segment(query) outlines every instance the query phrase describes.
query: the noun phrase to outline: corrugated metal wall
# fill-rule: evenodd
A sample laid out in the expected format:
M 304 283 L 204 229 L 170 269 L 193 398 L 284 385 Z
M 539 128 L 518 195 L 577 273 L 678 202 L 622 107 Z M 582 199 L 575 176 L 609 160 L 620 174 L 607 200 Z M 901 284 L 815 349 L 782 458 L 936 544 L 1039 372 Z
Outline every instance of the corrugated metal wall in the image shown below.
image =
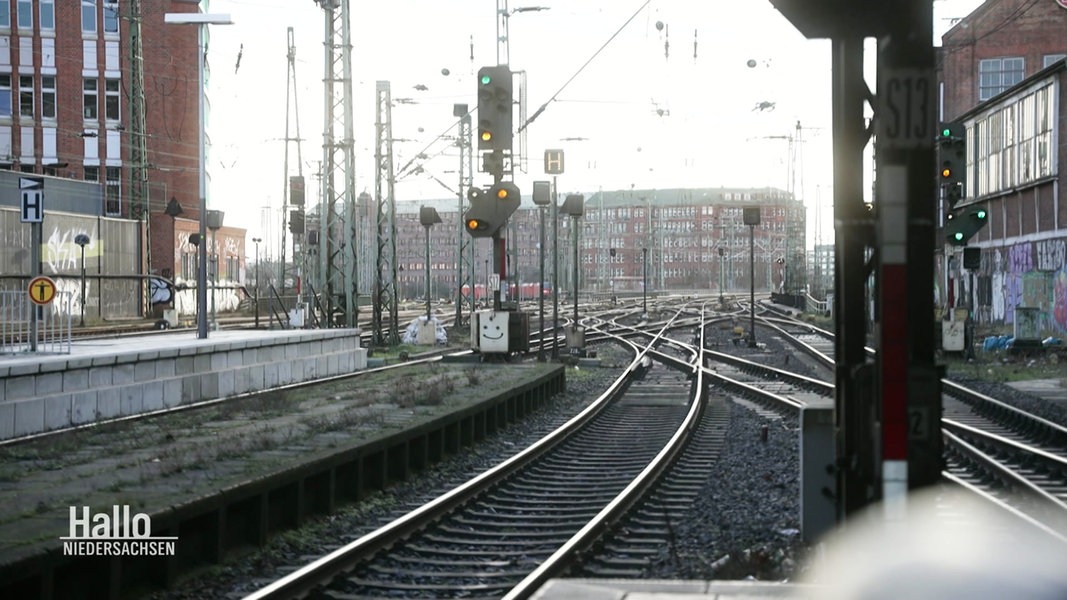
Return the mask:
M 85 248 L 86 294 L 85 311 L 86 319 L 110 319 L 140 317 L 142 293 L 141 223 L 136 221 L 47 211 L 42 222 L 42 274 L 55 278 L 59 290 L 75 291 L 75 310 L 80 311 L 81 269 L 81 249 L 75 242 L 75 237 L 82 232 L 88 235 L 91 241 Z M 20 222 L 19 210 L 0 208 L 0 290 L 23 290 L 30 279 L 31 269 L 31 224 Z

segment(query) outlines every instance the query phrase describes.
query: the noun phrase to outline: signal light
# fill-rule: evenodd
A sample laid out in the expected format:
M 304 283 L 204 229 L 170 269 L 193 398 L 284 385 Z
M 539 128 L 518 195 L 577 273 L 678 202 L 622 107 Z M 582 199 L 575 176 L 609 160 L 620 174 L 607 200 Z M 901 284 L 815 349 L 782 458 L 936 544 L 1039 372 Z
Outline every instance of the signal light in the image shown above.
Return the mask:
M 953 245 L 959 246 L 964 245 L 979 231 L 987 224 L 989 215 L 987 210 L 983 207 L 972 207 L 967 209 L 951 212 L 946 216 L 945 228 L 947 240 Z
M 940 181 L 940 187 L 943 191 L 943 195 L 950 210 L 966 195 L 965 183 L 966 153 L 966 129 L 961 122 L 942 123 L 937 141 L 937 147 Z
M 479 232 L 488 229 L 489 225 L 486 221 L 479 219 L 468 219 L 466 222 L 466 227 L 469 231 L 473 232 L 477 231 Z
M 513 95 L 512 74 L 508 65 L 497 65 L 480 68 L 478 76 L 478 150 L 511 151 L 513 136 L 512 132 L 513 120 Z

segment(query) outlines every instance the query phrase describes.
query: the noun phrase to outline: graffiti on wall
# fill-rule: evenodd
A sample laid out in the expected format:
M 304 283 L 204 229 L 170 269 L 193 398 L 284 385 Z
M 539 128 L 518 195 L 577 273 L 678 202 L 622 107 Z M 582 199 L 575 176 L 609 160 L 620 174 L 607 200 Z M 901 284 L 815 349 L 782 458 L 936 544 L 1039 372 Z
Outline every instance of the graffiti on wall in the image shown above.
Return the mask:
M 1067 332 L 1067 240 L 1062 239 L 1018 243 L 992 250 L 991 272 L 992 290 L 990 316 L 992 320 L 1012 324 L 1015 320 L 1015 308 L 1020 307 L 1030 307 L 1039 309 L 1046 320 L 1049 329 L 1059 332 Z

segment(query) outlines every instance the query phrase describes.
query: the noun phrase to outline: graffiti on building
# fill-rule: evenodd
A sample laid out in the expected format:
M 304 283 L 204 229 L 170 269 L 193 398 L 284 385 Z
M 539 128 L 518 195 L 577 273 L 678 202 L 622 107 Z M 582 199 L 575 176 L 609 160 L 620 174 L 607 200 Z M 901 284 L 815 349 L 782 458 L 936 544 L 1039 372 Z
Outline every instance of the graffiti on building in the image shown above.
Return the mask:
M 1055 271 L 1062 270 L 1065 265 L 1065 256 L 1067 256 L 1067 240 L 1058 239 L 1056 240 L 1043 240 L 1035 243 L 1036 267 L 1038 271 Z
M 88 235 L 90 242 L 84 248 L 85 256 L 95 258 L 99 253 L 100 242 L 89 232 L 79 228 L 60 229 L 56 226 L 45 241 L 42 262 L 46 264 L 52 273 L 65 273 L 78 271 L 81 267 L 82 248 L 74 242 L 76 236 L 83 233 Z
M 1018 307 L 1036 308 L 1049 329 L 1059 332 L 1067 331 L 1067 240 L 1062 239 L 1018 243 L 1002 248 L 995 249 L 990 253 L 992 270 L 990 274 L 992 285 L 990 316 L 992 321 L 1012 325 L 1015 321 L 1015 312 Z

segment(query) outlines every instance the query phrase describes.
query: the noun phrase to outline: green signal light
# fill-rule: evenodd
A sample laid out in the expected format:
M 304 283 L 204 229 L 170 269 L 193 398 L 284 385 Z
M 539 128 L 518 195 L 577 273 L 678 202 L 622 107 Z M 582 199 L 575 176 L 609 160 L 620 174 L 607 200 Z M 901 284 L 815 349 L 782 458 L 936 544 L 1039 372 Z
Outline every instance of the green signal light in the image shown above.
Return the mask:
M 947 128 L 943 128 L 941 132 L 941 136 L 944 137 L 950 137 L 951 135 L 951 130 Z
M 487 74 L 483 74 L 480 79 L 480 83 L 483 85 L 488 85 L 491 81 L 491 76 Z
M 983 220 L 987 217 L 987 211 L 983 209 L 976 211 L 976 215 L 978 219 Z
M 964 237 L 962 232 L 957 232 L 953 234 L 954 239 L 957 241 L 962 241 Z

